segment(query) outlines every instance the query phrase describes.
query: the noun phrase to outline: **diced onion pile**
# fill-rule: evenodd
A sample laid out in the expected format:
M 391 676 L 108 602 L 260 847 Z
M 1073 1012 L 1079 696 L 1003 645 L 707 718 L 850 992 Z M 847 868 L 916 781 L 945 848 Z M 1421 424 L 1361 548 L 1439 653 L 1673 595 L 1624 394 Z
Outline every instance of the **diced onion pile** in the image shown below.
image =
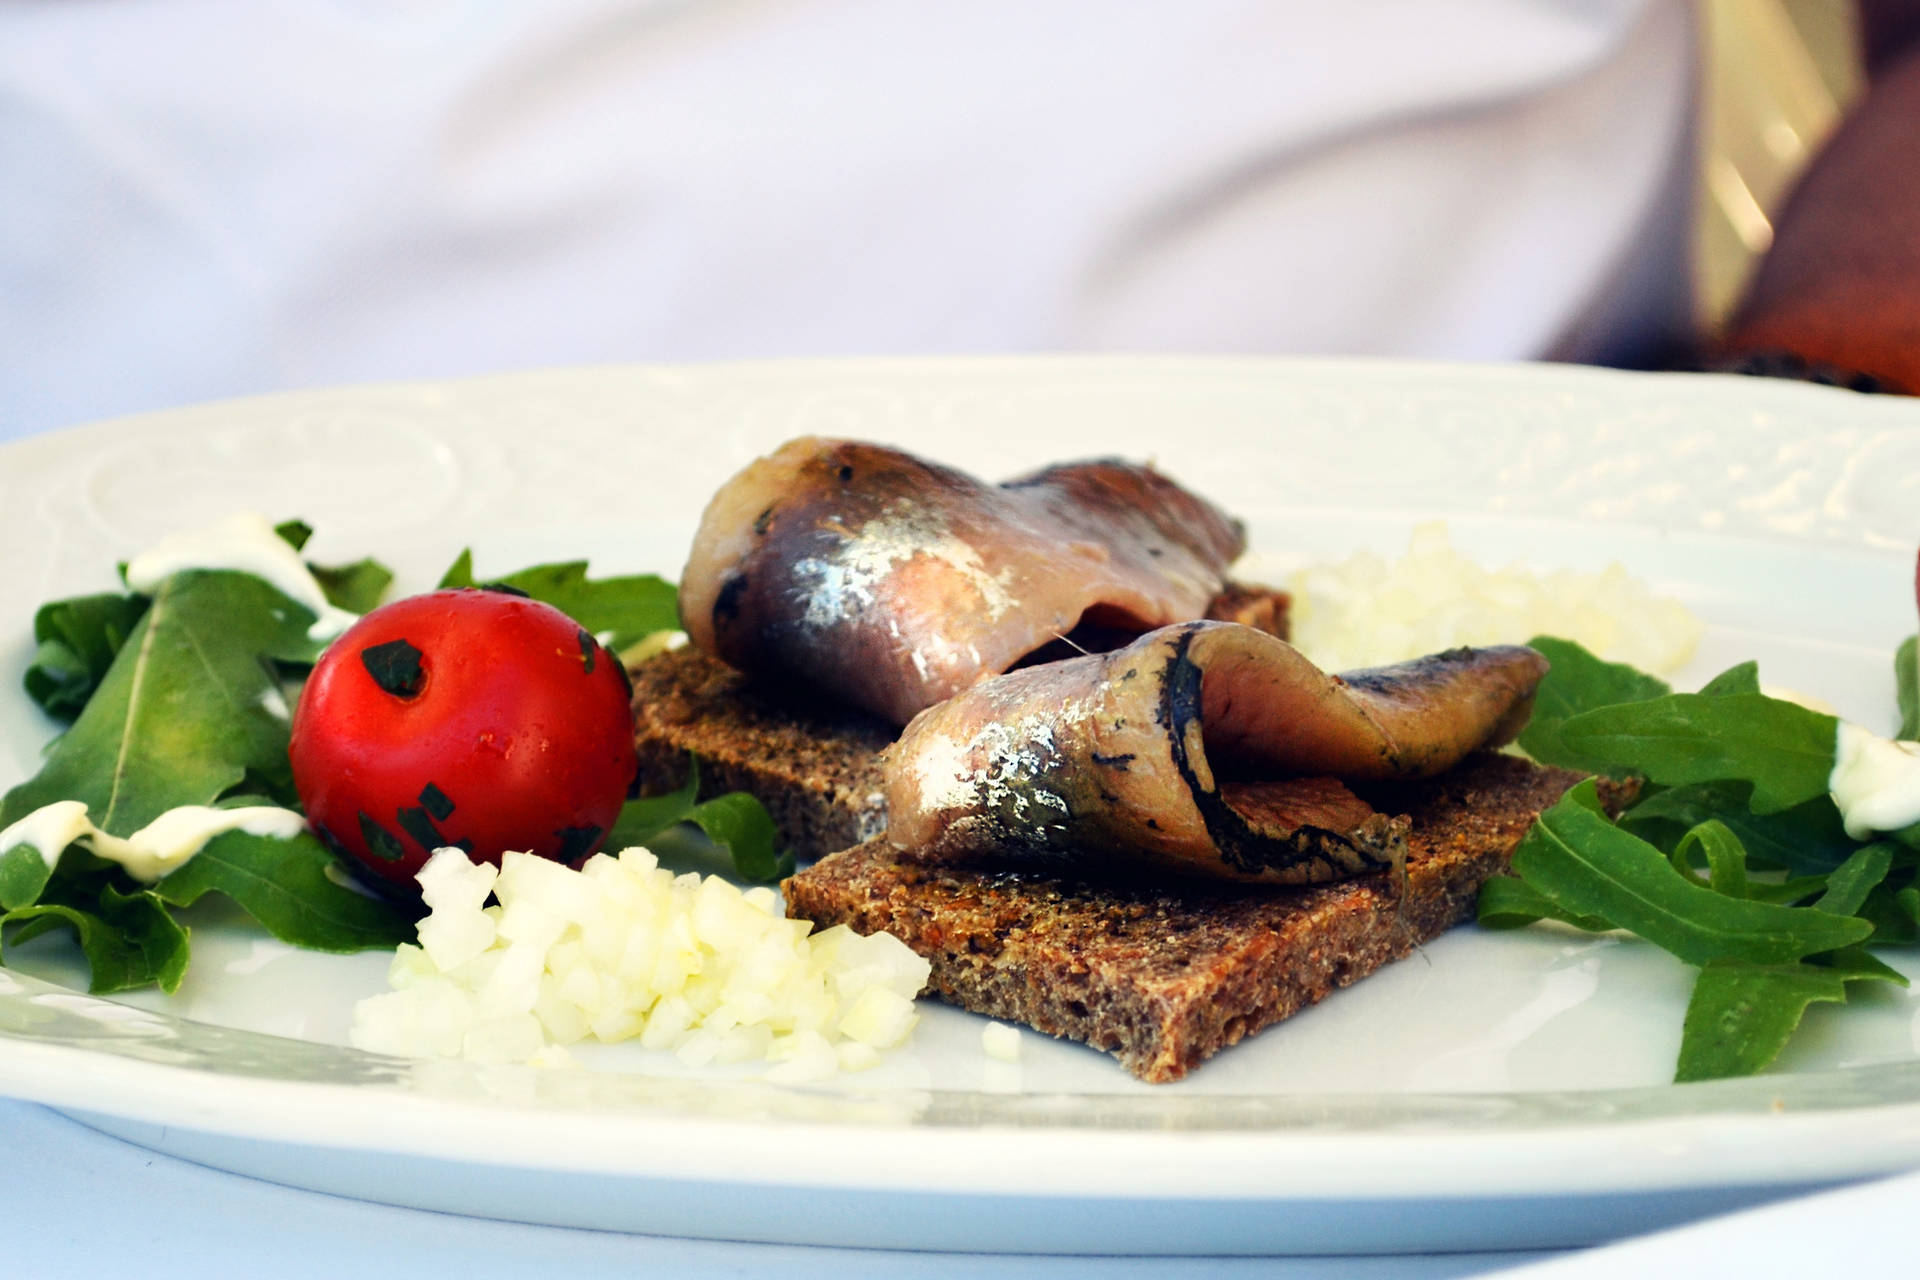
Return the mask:
M 507 853 L 500 868 L 472 863 L 458 849 L 441 849 L 417 876 L 430 914 L 419 923 L 419 944 L 399 947 L 388 975 L 393 990 L 358 1003 L 351 1038 L 357 1047 L 396 1055 L 550 1064 L 567 1060 L 563 1046 L 592 1038 L 672 1051 L 689 1066 L 762 1060 L 774 1063 L 768 1078 L 794 1082 L 872 1066 L 881 1050 L 901 1044 L 918 1018 L 913 1001 L 928 979 L 929 963 L 891 935 L 862 936 L 840 925 L 814 934 L 808 922 L 785 919 L 771 888 L 738 889 L 720 877 L 670 873 L 644 848 L 594 856 L 579 871 L 527 854 Z
M 1689 661 L 1704 627 L 1679 601 L 1655 596 L 1616 563 L 1598 574 L 1567 571 L 1537 573 L 1515 566 L 1489 571 L 1452 548 L 1444 523 L 1434 522 L 1416 528 L 1407 555 L 1391 563 L 1372 553 L 1361 552 L 1341 562 L 1309 568 L 1291 578 L 1293 643 L 1324 669 L 1342 671 L 1397 662 L 1455 647 L 1524 642 L 1535 635 L 1552 635 L 1576 641 L 1605 659 L 1668 675 Z

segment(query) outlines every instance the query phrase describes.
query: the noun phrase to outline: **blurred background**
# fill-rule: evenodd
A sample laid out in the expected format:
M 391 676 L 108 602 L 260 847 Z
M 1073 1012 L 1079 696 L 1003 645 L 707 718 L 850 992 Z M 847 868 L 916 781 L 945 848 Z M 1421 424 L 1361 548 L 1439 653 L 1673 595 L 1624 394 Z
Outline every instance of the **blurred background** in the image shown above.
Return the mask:
M 1701 155 L 1695 235 L 1696 313 L 1705 331 L 1716 332 L 1733 306 L 1756 258 L 1772 244 L 1772 216 L 1795 179 L 1864 83 L 1853 0 L 1707 0 L 1703 6 L 1705 74 L 1701 127 Z
M 1857 24 L 1893 22 L 1920 45 L 1920 0 L 1375 0 L 1353 6 L 1198 0 L 1173 16 L 1153 3 L 936 4 L 905 10 L 881 0 L 556 0 L 537 8 L 490 0 L 294 0 L 281 4 L 74 5 L 0 4 L 0 440 L 101 417 L 287 388 L 442 378 L 521 368 L 730 359 L 1085 351 L 1202 354 L 1361 354 L 1451 360 L 1561 359 L 1638 367 L 1731 368 L 1884 389 L 1920 383 L 1920 258 L 1907 262 L 1920 200 L 1920 50 L 1878 69 L 1868 98 Z M 1778 220 L 1787 195 L 1852 103 L 1865 101 L 1790 216 Z M 1779 239 L 1752 306 L 1727 328 L 1759 258 Z

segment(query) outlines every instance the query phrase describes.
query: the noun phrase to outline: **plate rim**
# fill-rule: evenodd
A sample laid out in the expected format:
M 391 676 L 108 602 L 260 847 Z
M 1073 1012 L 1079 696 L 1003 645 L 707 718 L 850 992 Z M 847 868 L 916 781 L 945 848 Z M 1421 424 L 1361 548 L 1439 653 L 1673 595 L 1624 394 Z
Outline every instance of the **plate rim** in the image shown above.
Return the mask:
M 1696 1085 L 1578 1092 L 1582 1101 L 1600 1108 L 1683 1087 L 1710 1105 L 1679 1115 L 1644 1115 L 1581 1123 L 1433 1132 L 1418 1115 L 1376 1131 L 1320 1131 L 1303 1124 L 1237 1132 L 1156 1128 L 1149 1106 L 1138 1125 L 1035 1126 L 906 1124 L 873 1129 L 895 1148 L 934 1142 L 965 1171 L 918 1184 L 938 1190 L 965 1191 L 982 1134 L 1047 1134 L 1075 1174 L 1063 1184 L 1059 1168 L 1027 1174 L 1031 1194 L 1072 1196 L 1106 1185 L 1114 1146 L 1208 1150 L 1216 1177 L 1196 1163 L 1186 1190 L 1155 1189 L 1153 1196 L 1207 1199 L 1245 1193 L 1268 1199 L 1300 1197 L 1309 1185 L 1273 1177 L 1310 1156 L 1319 1161 L 1312 1185 L 1324 1193 L 1332 1183 L 1387 1199 L 1433 1195 L 1433 1177 L 1467 1144 L 1548 1142 L 1589 1149 L 1592 1159 L 1555 1184 L 1564 1195 L 1714 1185 L 1778 1186 L 1920 1165 L 1920 1058 L 1911 1063 Z M 0 461 L 51 456 L 98 438 L 172 429 L 210 411 L 351 403 L 364 397 L 460 398 L 598 379 L 633 379 L 665 386 L 816 375 L 855 382 L 863 377 L 1032 378 L 1144 369 L 1178 379 L 1251 376 L 1336 381 L 1361 374 L 1410 385 L 1497 387 L 1516 380 L 1545 387 L 1638 389 L 1654 378 L 1683 397 L 1737 397 L 1784 409 L 1808 408 L 1898 430 L 1920 428 L 1920 405 L 1877 401 L 1835 388 L 1757 382 L 1731 375 L 1651 375 L 1583 367 L 1326 357 L 1064 355 L 747 361 L 689 365 L 606 365 L 267 393 L 80 424 L 0 446 Z M 399 1114 L 427 1103 L 470 1119 L 510 1109 L 574 1131 L 584 1145 L 598 1122 L 627 1138 L 644 1131 L 657 1140 L 682 1130 L 766 1126 L 770 1119 L 666 1116 L 642 1110 L 615 1119 L 494 1099 L 483 1102 L 300 1081 L 248 1079 L 232 1088 L 220 1112 L 199 1116 L 195 1131 L 360 1151 L 433 1157 L 429 1136 Z M 100 1050 L 38 1042 L 0 1027 L 0 1091 L 72 1112 L 100 1113 L 81 1063 L 98 1063 Z M 233 1082 L 232 1074 L 118 1057 L 120 1091 L 108 1114 L 165 1124 L 207 1079 Z M 319 1115 L 342 1087 L 379 1099 L 379 1119 L 343 1132 Z M 1509 1181 L 1482 1167 L 1458 1184 L 1459 1197 L 1529 1191 L 1540 1168 L 1519 1159 Z M 1694 1162 L 1657 1161 L 1667 1180 L 1658 1184 L 1602 1157 L 1624 1144 L 1638 1154 L 1680 1144 Z M 1845 1157 L 1809 1158 L 1804 1135 L 1838 1117 L 1847 1137 Z M 1900 1098 L 1833 1104 L 1886 1081 L 1899 1075 Z M 844 1134 L 845 1127 L 774 1117 L 786 1134 Z M 662 1172 L 644 1161 L 623 1164 L 608 1155 L 607 1173 L 631 1178 Z M 1755 1155 L 1785 1148 L 1800 1152 L 1790 1169 Z M 832 1175 L 840 1186 L 872 1185 L 849 1166 Z M 1423 1095 L 1469 1108 L 1489 1095 Z M 1191 1101 L 1216 1106 L 1239 1095 L 1203 1095 Z M 498 1160 L 494 1163 L 547 1169 L 540 1161 Z M 909 1169 L 905 1154 L 887 1167 L 897 1176 Z M 1115 1106 L 1133 1106 L 1140 1095 L 1115 1095 Z M 738 1181 L 715 1164 L 705 1176 Z M 816 1167 L 804 1181 L 814 1187 L 823 1173 Z

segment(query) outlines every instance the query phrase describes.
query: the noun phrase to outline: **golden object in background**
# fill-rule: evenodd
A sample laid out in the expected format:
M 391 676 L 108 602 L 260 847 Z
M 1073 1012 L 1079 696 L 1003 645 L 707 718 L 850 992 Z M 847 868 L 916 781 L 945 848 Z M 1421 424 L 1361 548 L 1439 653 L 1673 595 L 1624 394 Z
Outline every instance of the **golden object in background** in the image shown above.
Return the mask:
M 1772 244 L 1771 214 L 1859 90 L 1863 81 L 1852 0 L 1709 0 L 1702 8 L 1705 67 L 1701 115 L 1701 166 L 1695 230 L 1696 316 L 1704 333 L 1717 333 L 1740 296 L 1756 258 Z

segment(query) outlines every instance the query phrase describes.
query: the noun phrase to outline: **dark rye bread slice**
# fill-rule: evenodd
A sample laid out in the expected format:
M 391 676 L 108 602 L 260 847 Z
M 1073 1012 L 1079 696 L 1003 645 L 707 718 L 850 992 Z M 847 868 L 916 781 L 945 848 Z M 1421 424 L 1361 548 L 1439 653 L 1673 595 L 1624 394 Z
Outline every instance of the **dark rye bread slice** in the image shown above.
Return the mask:
M 1444 777 L 1425 783 L 1366 789 L 1366 797 L 1383 812 L 1409 814 L 1412 824 L 1404 890 L 1385 875 L 1304 888 L 1266 889 L 1168 883 L 992 863 L 938 863 L 915 860 L 877 839 L 833 855 L 785 881 L 787 912 L 823 927 L 843 923 L 862 933 L 891 932 L 932 962 L 930 990 L 958 1006 L 1112 1052 L 1130 1072 L 1151 1083 L 1177 1080 L 1209 1056 L 1403 956 L 1471 914 L 1480 884 L 1507 867 L 1512 850 L 1537 815 L 1583 775 L 1483 752 Z
M 662 794 L 686 784 L 690 754 L 699 756 L 702 797 L 738 790 L 752 793 L 766 805 L 788 848 L 803 862 L 870 839 L 885 830 L 884 777 L 876 754 L 896 738 L 898 730 L 878 717 L 768 682 L 757 682 L 689 645 L 648 659 L 631 669 L 640 795 Z M 1271 588 L 1229 583 L 1209 607 L 1208 617 L 1252 626 L 1283 638 L 1288 634 L 1288 594 Z
M 738 790 L 757 796 L 767 808 L 785 843 L 802 861 L 870 839 L 885 829 L 884 779 L 876 755 L 896 738 L 897 729 L 874 715 L 762 685 L 690 645 L 651 658 L 631 669 L 640 794 L 660 794 L 685 785 L 690 753 L 698 757 L 702 796 Z

